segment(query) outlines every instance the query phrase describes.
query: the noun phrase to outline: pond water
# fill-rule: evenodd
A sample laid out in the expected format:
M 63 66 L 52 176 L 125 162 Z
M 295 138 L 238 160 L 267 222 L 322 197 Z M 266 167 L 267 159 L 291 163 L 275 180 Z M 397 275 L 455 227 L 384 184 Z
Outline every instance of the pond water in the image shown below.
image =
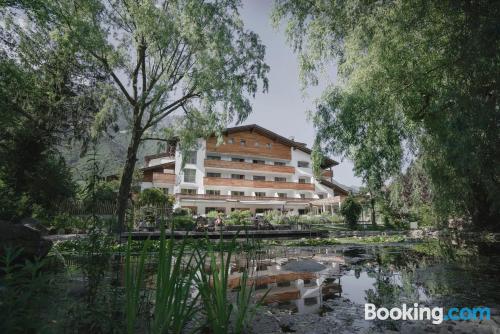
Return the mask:
M 500 244 L 471 244 L 434 241 L 428 243 L 381 245 L 345 245 L 322 247 L 270 247 L 261 252 L 251 261 L 244 255 L 235 257 L 231 268 L 230 287 L 237 288 L 241 272 L 249 263 L 252 270 L 252 279 L 256 289 L 256 298 L 263 301 L 264 306 L 258 310 L 252 325 L 253 332 L 262 334 L 290 332 L 301 333 L 365 333 L 398 331 L 414 333 L 435 332 L 444 333 L 453 332 L 500 333 Z M 385 308 L 400 307 L 404 303 L 411 305 L 417 303 L 422 306 L 451 308 L 485 306 L 491 308 L 491 320 L 477 321 L 446 321 L 436 326 L 429 321 L 364 320 L 364 303 L 371 303 Z

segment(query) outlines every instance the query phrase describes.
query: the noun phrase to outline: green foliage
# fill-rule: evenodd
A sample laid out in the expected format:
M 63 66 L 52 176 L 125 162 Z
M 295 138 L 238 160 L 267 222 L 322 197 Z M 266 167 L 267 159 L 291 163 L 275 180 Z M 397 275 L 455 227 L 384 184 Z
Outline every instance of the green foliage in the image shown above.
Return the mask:
M 46 265 L 46 261 L 37 259 L 33 261 L 28 260 L 24 263 L 20 263 L 18 256 L 21 254 L 21 249 L 6 248 L 2 253 L 0 260 L 0 284 L 2 287 L 0 290 L 0 332 L 5 333 L 20 333 L 42 331 L 50 326 L 42 315 L 50 305 L 51 290 L 54 284 L 52 275 L 44 272 Z
M 174 229 L 179 229 L 192 230 L 195 226 L 195 222 L 191 215 L 187 216 L 188 215 L 184 216 L 173 216 L 171 220 L 171 221 L 173 225 Z
M 221 214 L 218 212 L 214 210 L 209 212 L 206 215 L 207 218 L 212 218 L 214 219 L 220 216 Z
M 250 224 L 251 212 L 248 210 L 233 210 L 228 216 L 224 223 L 230 225 L 245 225 Z
M 363 178 L 373 194 L 377 194 L 383 184 L 401 169 L 405 152 L 421 158 L 433 192 L 432 205 L 442 215 L 471 217 L 477 227 L 498 228 L 500 219 L 499 144 L 499 90 L 500 63 L 497 56 L 500 51 L 500 35 L 496 18 L 500 15 L 500 6 L 497 1 L 466 2 L 440 1 L 398 1 L 370 3 L 293 0 L 278 0 L 273 16 L 277 25 L 282 19 L 287 21 L 287 32 L 291 43 L 299 54 L 302 78 L 305 83 L 317 84 L 316 74 L 333 60 L 336 60 L 339 84 L 326 90 L 312 119 L 318 132 L 317 140 L 327 152 L 346 156 L 354 161 L 355 172 Z
M 270 210 L 272 211 L 267 211 L 264 215 L 264 219 L 272 224 L 285 224 L 286 222 L 281 211 L 277 210 Z
M 209 264 L 209 271 L 202 270 L 195 280 L 198 288 L 203 305 L 203 309 L 206 314 L 206 325 L 214 334 L 242 333 L 246 331 L 246 326 L 250 319 L 255 308 L 251 301 L 252 297 L 253 283 L 251 285 L 248 278 L 248 269 L 242 273 L 239 282 L 239 286 L 236 297 L 234 302 L 231 302 L 229 297 L 230 291 L 228 283 L 229 283 L 230 268 L 232 256 L 232 251 L 225 252 L 221 250 L 217 253 L 210 247 L 207 253 L 199 253 L 197 262 L 205 264 L 208 258 Z M 236 241 L 232 240 L 233 246 Z
M 118 131 L 118 115 L 123 115 L 131 134 L 118 197 L 118 222 L 121 229 L 124 225 L 125 213 L 139 146 L 145 140 L 167 139 L 173 132 L 182 139 L 180 150 L 184 151 L 194 144 L 195 138 L 216 132 L 219 136 L 222 128 L 233 121 L 240 122 L 246 119 L 251 111 L 250 98 L 260 90 L 267 91 L 267 75 L 269 68 L 264 61 L 265 49 L 256 34 L 245 29 L 239 14 L 237 1 L 209 2 L 184 0 L 171 4 L 167 1 L 160 3 L 152 1 L 129 2 L 115 1 L 111 3 L 93 0 L 77 1 L 70 0 L 58 1 L 45 1 L 43 6 L 24 6 L 28 12 L 27 21 L 38 29 L 23 30 L 29 39 L 36 33 L 51 37 L 49 45 L 59 45 L 70 51 L 79 53 L 73 59 L 80 66 L 90 64 L 104 80 L 99 86 L 99 109 L 91 132 L 96 138 L 106 130 Z M 173 126 L 165 133 L 157 131 L 158 126 L 170 115 Z M 15 16 L 16 8 L 5 12 Z
M 149 189 L 145 189 L 140 193 L 139 197 L 139 201 L 141 205 L 156 205 L 167 204 L 168 197 L 164 194 L 162 190 L 157 188 L 147 188 Z
M 355 227 L 359 219 L 362 209 L 362 207 L 353 196 L 348 196 L 342 204 L 341 209 L 341 213 L 344 218 L 346 222 L 351 228 Z
M 88 127 L 96 110 L 92 93 L 95 87 L 89 87 L 88 82 L 97 82 L 92 75 L 88 75 L 86 64 L 76 64 L 78 58 L 72 49 L 65 49 L 58 44 L 49 42 L 50 36 L 39 31 L 34 27 L 30 29 L 33 33 L 28 39 L 25 35 L 26 29 L 21 29 L 11 22 L 8 8 L 2 8 L 2 21 L 6 23 L 2 32 L 0 60 L 0 120 L 0 194 L 2 203 L 9 203 L 5 210 L 0 210 L 1 219 L 14 220 L 31 215 L 35 207 L 45 210 L 47 215 L 53 214 L 57 203 L 75 195 L 75 185 L 72 180 L 70 170 L 58 151 L 62 144 L 78 140 L 86 142 L 88 138 Z M 10 197 L 9 202 L 4 202 L 7 193 Z
M 65 233 L 82 233 L 86 231 L 88 223 L 88 219 L 74 216 L 73 215 L 62 213 L 64 214 L 58 214 L 52 218 L 48 218 L 43 222 L 44 226 L 53 232 L 59 233 L 57 232 L 62 229 Z

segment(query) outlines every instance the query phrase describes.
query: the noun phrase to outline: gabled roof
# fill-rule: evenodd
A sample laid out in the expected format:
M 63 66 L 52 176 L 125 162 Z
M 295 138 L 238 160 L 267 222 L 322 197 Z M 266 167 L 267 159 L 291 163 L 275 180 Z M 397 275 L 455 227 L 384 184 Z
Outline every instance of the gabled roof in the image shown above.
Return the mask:
M 339 194 L 347 196 L 349 195 L 350 190 L 346 187 L 335 182 L 328 181 L 324 179 L 322 179 L 321 178 L 320 183 L 334 190 L 335 195 Z
M 300 150 L 308 154 L 312 153 L 311 149 L 307 148 L 305 143 L 297 142 L 277 134 L 258 125 L 254 124 L 239 126 L 228 128 L 222 132 L 225 134 L 229 134 L 238 132 L 249 131 L 254 131 L 283 144 Z M 339 164 L 335 160 L 325 157 L 321 168 L 327 168 Z
M 171 162 L 164 163 L 156 165 L 140 168 L 140 170 L 144 172 L 144 171 L 169 169 L 174 169 L 175 167 L 175 161 L 171 161 Z

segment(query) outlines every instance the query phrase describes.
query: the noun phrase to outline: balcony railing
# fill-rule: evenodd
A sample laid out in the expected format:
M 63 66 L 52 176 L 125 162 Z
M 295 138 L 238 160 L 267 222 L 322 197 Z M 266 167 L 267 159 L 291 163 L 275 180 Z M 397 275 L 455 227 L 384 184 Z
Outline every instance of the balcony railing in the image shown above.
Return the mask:
M 165 173 L 153 173 L 153 182 L 163 183 L 174 184 L 175 182 L 175 174 Z
M 204 186 L 219 186 L 234 187 L 257 188 L 282 189 L 300 190 L 315 191 L 315 186 L 311 183 L 281 182 L 271 181 L 259 181 L 255 180 L 235 179 L 224 178 L 208 177 L 204 177 Z
M 221 168 L 225 169 L 242 170 L 248 170 L 265 172 L 280 173 L 291 174 L 295 173 L 295 168 L 292 166 L 284 166 L 263 164 L 244 162 L 231 161 L 221 160 L 210 160 L 206 159 L 204 163 L 204 167 Z
M 278 197 L 273 197 L 265 196 L 267 197 L 257 196 L 244 196 L 222 195 L 198 194 L 178 194 L 174 195 L 179 199 L 204 200 L 214 200 L 237 201 L 282 201 L 291 202 L 308 203 L 316 199 L 311 198 L 298 198 L 288 197 L 284 198 Z

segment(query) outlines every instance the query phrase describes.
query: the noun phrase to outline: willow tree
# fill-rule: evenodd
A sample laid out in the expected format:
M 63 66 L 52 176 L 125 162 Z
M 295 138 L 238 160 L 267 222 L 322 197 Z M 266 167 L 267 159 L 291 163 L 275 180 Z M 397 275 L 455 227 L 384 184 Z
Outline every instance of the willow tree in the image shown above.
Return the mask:
M 498 56 L 500 49 L 500 5 L 498 1 L 381 1 L 277 0 L 273 19 L 277 22 L 287 21 L 287 35 L 299 55 L 303 78 L 306 83 L 316 84 L 318 71 L 329 69 L 330 62 L 336 62 L 339 82 L 326 90 L 314 115 L 319 140 L 325 150 L 352 158 L 356 171 L 368 184 L 379 187 L 404 166 L 405 154 L 421 157 L 426 172 L 430 175 L 435 207 L 449 216 L 469 216 L 478 227 L 500 228 L 500 93 L 500 62 Z
M 250 99 L 260 87 L 266 91 L 268 66 L 264 62 L 265 49 L 256 34 L 245 29 L 238 13 L 239 1 L 155 0 L 49 0 L 30 7 L 35 8 L 35 18 L 44 21 L 54 42 L 78 51 L 82 58 L 95 63 L 105 72 L 108 78 L 101 110 L 96 119 L 96 130 L 101 130 L 121 112 L 128 123 L 130 138 L 117 201 L 119 227 L 123 226 L 128 198 L 138 150 L 143 141 L 154 139 L 150 134 L 163 125 L 166 118 L 177 113 L 193 124 L 201 125 L 204 130 L 219 128 L 232 121 L 241 122 L 251 111 Z

